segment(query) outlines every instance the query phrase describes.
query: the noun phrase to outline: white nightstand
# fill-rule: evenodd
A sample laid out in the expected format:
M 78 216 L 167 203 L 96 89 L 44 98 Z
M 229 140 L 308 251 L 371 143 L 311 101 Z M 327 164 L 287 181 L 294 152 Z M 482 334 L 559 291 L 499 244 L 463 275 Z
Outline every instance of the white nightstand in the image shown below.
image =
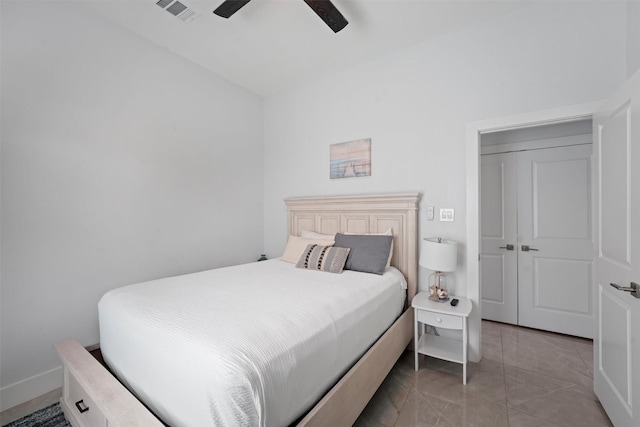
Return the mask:
M 419 370 L 419 354 L 422 354 L 461 364 L 463 365 L 463 384 L 466 384 L 467 346 L 467 329 L 468 317 L 472 309 L 471 301 L 467 298 L 451 296 L 451 299 L 457 298 L 459 302 L 455 307 L 451 306 L 449 301 L 443 303 L 430 300 L 428 292 L 421 292 L 416 295 L 412 301 L 412 306 L 415 311 L 415 334 L 414 338 L 415 346 L 415 370 Z M 441 336 L 425 334 L 425 325 L 429 325 L 439 328 L 458 330 L 462 330 L 462 344 L 459 340 Z

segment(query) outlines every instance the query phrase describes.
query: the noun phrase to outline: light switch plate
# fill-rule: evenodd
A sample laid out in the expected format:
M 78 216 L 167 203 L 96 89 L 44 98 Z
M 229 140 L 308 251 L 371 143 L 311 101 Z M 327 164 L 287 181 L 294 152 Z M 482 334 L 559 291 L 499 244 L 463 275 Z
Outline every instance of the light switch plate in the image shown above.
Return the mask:
M 434 206 L 427 206 L 427 220 L 434 220 L 434 213 L 435 209 Z
M 445 209 L 440 209 L 440 221 L 445 222 L 453 222 L 455 219 L 455 209 L 451 208 L 443 208 Z

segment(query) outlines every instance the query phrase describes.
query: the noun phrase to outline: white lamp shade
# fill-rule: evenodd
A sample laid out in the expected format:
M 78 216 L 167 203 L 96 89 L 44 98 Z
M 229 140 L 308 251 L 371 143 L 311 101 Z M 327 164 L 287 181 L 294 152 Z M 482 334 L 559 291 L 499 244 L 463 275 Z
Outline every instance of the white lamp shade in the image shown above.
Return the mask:
M 449 272 L 455 271 L 457 264 L 457 242 L 449 240 L 434 238 L 424 238 L 420 258 L 420 264 L 421 266 L 434 271 Z

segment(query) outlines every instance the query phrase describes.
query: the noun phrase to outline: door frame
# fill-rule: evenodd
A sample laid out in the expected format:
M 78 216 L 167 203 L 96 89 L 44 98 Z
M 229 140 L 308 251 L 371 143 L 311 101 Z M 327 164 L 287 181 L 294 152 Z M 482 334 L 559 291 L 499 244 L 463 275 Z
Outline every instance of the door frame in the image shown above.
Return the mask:
M 470 315 L 469 328 L 469 360 L 479 362 L 481 358 L 481 335 L 480 254 L 481 231 L 480 226 L 480 140 L 483 133 L 539 126 L 549 124 L 591 119 L 603 100 L 548 109 L 488 119 L 468 123 L 466 127 L 466 274 L 466 286 L 467 296 L 475 306 Z

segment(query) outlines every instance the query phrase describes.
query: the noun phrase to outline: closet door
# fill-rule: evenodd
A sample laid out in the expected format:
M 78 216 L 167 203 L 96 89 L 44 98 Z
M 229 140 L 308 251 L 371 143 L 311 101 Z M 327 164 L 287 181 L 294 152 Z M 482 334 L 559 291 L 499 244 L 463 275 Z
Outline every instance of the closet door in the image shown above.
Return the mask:
M 593 309 L 591 288 L 593 243 L 591 209 L 591 161 L 592 148 L 590 144 L 576 146 L 518 152 L 518 219 L 520 239 L 518 248 L 519 292 L 519 325 L 589 338 L 593 337 Z
M 516 213 L 517 191 L 516 153 L 482 155 L 481 160 L 481 288 L 482 318 L 506 323 L 517 324 L 518 320 L 517 238 L 517 217 Z

